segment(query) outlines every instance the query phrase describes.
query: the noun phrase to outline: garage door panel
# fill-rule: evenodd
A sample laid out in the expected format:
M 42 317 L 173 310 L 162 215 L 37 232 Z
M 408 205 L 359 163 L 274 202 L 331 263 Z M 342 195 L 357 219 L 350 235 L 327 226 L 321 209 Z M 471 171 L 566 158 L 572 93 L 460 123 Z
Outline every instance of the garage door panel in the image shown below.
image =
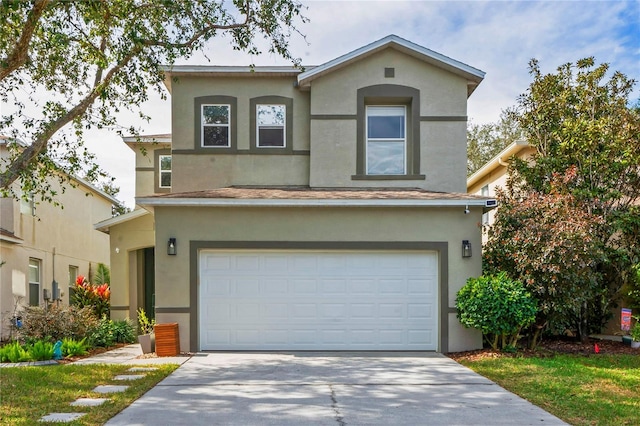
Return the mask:
M 438 345 L 432 336 L 437 336 L 437 255 L 427 252 L 338 252 L 205 251 L 200 254 L 199 326 L 200 348 L 207 350 L 436 350 Z

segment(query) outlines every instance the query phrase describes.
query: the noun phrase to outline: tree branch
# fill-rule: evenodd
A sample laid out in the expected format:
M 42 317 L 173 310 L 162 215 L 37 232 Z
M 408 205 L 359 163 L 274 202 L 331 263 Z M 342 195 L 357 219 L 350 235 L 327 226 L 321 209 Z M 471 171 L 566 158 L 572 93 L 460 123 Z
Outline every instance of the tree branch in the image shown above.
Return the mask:
M 69 123 L 86 112 L 86 111 L 100 95 L 102 91 L 122 68 L 124 68 L 134 57 L 140 53 L 143 47 L 136 47 L 119 62 L 110 69 L 103 80 L 98 84 L 94 86 L 91 92 L 74 107 L 52 122 L 45 126 L 43 130 L 39 132 L 30 145 L 22 151 L 0 175 L 0 188 L 7 188 L 20 176 L 20 172 L 26 169 L 36 158 L 41 153 L 46 150 L 49 140 L 56 132 Z
M 28 14 L 20 37 L 10 54 L 4 59 L 0 61 L 0 83 L 13 72 L 25 64 L 29 59 L 28 54 L 31 41 L 40 19 L 51 0 L 36 0 Z

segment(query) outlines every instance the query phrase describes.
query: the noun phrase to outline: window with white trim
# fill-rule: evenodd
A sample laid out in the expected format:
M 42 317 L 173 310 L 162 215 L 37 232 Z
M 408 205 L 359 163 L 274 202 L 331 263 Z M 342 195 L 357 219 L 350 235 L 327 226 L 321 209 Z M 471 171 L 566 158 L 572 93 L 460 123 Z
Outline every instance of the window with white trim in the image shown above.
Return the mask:
M 484 198 L 489 196 L 489 189 L 488 185 L 486 185 L 481 188 L 481 194 Z M 488 225 L 489 223 L 489 213 L 487 212 L 482 214 L 482 224 L 484 225 Z
M 158 177 L 159 183 L 158 181 L 159 188 L 171 188 L 172 164 L 172 155 L 158 155 L 159 170 Z
M 28 271 L 29 287 L 28 298 L 30 306 L 40 306 L 41 277 L 41 260 L 33 258 L 30 258 Z
M 75 286 L 76 280 L 79 274 L 79 270 L 78 266 L 70 265 L 68 267 L 68 290 L 69 303 L 70 305 L 73 300 L 73 296 L 75 291 Z
M 223 105 L 203 104 L 201 107 L 201 122 L 202 126 L 201 133 L 201 139 L 202 147 L 231 147 L 230 139 L 231 105 Z
M 404 175 L 406 171 L 406 106 L 366 106 L 366 175 Z
M 256 123 L 257 147 L 286 147 L 286 136 L 285 132 L 286 124 L 286 105 L 278 105 L 258 104 L 256 107 Z

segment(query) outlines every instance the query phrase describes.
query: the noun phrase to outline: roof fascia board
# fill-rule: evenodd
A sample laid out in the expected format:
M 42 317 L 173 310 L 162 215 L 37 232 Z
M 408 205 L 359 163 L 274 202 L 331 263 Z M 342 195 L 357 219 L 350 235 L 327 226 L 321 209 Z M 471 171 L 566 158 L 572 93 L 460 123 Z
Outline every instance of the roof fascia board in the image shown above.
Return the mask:
M 0 234 L 0 241 L 2 241 L 13 244 L 21 244 L 25 241 L 17 237 L 13 237 L 6 235 Z
M 312 80 L 333 70 L 333 69 L 345 66 L 351 62 L 370 55 L 378 51 L 390 46 L 434 65 L 448 70 L 464 77 L 473 82 L 477 85 L 484 79 L 485 73 L 480 70 L 399 37 L 394 35 L 391 35 L 355 50 L 298 75 L 298 83 L 300 87 L 308 86 Z
M 137 198 L 136 203 L 140 205 L 157 207 L 166 206 L 189 207 L 452 207 L 475 206 L 487 207 L 496 204 L 494 199 L 425 200 L 407 199 L 321 199 L 312 200 L 306 199 L 234 199 L 180 198 Z
M 490 160 L 467 179 L 467 188 L 474 185 L 488 174 L 500 166 L 504 166 L 504 162 L 521 151 L 530 146 L 528 142 L 520 140 L 513 143 L 508 146 L 502 151 Z
M 150 214 L 151 213 L 144 209 L 137 209 L 133 211 L 126 213 L 122 215 L 107 219 L 98 223 L 94 224 L 94 229 L 107 233 L 108 233 L 110 227 L 113 226 L 130 221 L 131 220 Z

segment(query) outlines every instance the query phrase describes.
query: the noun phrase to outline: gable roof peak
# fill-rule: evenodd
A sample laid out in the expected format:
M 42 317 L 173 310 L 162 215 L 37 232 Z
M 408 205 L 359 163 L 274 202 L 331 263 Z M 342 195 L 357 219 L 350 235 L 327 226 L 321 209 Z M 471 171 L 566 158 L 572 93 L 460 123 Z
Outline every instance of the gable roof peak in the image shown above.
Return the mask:
M 472 93 L 480 82 L 484 79 L 485 73 L 478 69 L 419 45 L 393 34 L 387 36 L 318 66 L 301 73 L 297 76 L 298 86 L 302 88 L 309 88 L 313 80 L 390 47 L 430 64 L 448 71 L 467 79 L 468 83 L 468 96 Z

